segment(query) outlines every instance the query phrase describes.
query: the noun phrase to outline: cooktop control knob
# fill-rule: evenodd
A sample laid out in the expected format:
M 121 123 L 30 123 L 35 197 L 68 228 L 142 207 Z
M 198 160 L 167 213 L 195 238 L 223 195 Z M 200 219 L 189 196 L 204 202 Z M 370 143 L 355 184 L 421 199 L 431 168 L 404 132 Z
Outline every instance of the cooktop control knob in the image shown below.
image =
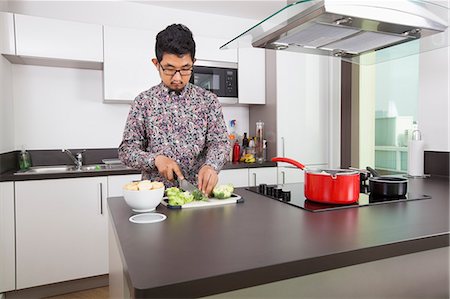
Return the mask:
M 273 196 L 274 191 L 274 187 L 272 187 L 268 186 L 266 190 L 266 195 L 271 196 Z
M 282 191 L 283 193 L 282 189 L 278 188 L 274 188 L 273 195 L 273 197 L 277 198 L 281 198 L 282 196 Z
M 287 202 L 291 200 L 291 192 L 289 191 L 282 191 L 281 198 L 282 201 L 286 201 Z
M 260 194 L 266 194 L 267 190 L 267 184 L 261 184 L 260 183 L 259 188 L 258 190 Z

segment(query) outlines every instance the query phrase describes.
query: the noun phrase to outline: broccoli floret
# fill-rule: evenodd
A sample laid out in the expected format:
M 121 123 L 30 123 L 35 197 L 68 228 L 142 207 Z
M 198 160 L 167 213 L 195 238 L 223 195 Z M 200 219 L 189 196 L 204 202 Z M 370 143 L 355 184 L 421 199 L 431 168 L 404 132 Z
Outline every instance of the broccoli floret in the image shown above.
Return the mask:
M 233 185 L 229 184 L 225 184 L 227 185 L 222 185 L 216 186 L 213 190 L 213 194 L 215 198 L 220 199 L 225 199 L 231 197 L 232 193 L 234 190 L 234 189 Z
M 170 197 L 178 194 L 182 192 L 181 191 L 179 188 L 175 187 L 170 187 L 172 188 L 167 188 L 166 191 L 165 190 L 167 196 Z
M 192 193 L 193 196 L 195 201 L 203 201 L 201 200 L 206 201 L 207 199 L 207 198 L 201 191 L 197 189 L 198 190 L 194 190 Z

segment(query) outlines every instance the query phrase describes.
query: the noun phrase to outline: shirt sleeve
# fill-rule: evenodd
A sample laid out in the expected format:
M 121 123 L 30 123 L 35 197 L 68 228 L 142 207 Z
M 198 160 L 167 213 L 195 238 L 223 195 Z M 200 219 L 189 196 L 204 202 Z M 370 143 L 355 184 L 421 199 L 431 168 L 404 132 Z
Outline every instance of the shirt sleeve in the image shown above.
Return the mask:
M 118 157 L 124 164 L 130 167 L 141 170 L 148 171 L 155 168 L 155 158 L 161 153 L 151 153 L 146 151 L 148 143 L 144 119 L 145 119 L 145 110 L 140 99 L 139 95 L 133 102 L 130 109 L 123 134 L 123 138 L 118 150 Z
M 221 106 L 216 96 L 212 95 L 211 99 L 211 103 L 208 116 L 208 125 L 206 137 L 206 158 L 205 165 L 209 165 L 218 172 L 220 171 L 226 162 L 230 152 L 231 148 L 227 130 L 223 115 Z

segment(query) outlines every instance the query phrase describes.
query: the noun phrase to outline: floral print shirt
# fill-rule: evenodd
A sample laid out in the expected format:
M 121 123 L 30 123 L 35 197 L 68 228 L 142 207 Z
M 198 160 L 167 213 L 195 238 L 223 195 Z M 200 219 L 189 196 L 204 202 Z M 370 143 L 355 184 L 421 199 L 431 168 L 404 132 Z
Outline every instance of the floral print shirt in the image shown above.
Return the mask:
M 142 179 L 154 180 L 164 182 L 167 188 L 175 184 L 166 180 L 159 173 L 155 165 L 155 159 L 159 154 L 170 158 L 178 163 L 185 178 L 195 185 L 197 184 L 197 175 L 202 165 L 211 165 L 218 173 L 225 163 L 231 149 L 226 127 L 221 108 L 216 95 L 204 89 L 189 83 L 185 87 L 179 94 L 170 90 L 162 82 L 138 95 L 132 103 L 123 134 L 123 139 L 119 147 L 119 157 L 122 162 L 131 167 L 142 170 Z

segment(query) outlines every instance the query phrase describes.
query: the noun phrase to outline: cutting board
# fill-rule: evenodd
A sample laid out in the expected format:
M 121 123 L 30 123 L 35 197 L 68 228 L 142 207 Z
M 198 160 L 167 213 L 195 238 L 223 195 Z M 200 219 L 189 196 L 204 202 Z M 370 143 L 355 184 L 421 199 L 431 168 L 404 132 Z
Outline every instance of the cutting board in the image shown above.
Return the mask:
M 244 202 L 244 199 L 240 196 L 236 194 L 233 193 L 230 198 L 224 199 L 210 198 L 206 201 L 195 201 L 185 204 L 181 206 L 172 206 L 168 204 L 168 200 L 167 197 L 164 197 L 162 202 L 161 203 L 171 209 L 184 209 L 191 208 L 208 207 L 224 205 L 229 204 L 233 204 L 240 203 Z

